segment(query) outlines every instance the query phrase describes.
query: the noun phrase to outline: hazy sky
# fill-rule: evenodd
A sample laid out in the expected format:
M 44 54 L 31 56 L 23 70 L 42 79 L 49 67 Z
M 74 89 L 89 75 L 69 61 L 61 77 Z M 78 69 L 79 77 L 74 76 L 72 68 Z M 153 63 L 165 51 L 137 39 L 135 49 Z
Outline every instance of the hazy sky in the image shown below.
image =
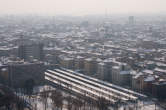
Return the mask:
M 0 0 L 0 14 L 27 14 L 25 13 L 32 14 L 54 14 L 52 15 L 61 14 L 67 14 L 77 15 L 96 14 L 103 14 L 108 13 L 106 14 L 123 13 L 151 13 L 166 12 L 166 0 Z

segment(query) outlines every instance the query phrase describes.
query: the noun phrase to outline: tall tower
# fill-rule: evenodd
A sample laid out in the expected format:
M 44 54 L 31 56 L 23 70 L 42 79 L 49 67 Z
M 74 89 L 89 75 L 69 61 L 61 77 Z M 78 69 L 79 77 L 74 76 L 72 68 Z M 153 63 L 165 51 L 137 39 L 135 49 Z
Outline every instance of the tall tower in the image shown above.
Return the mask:
M 135 16 L 129 16 L 128 21 L 129 19 L 128 23 L 129 21 L 129 25 L 134 25 L 135 22 L 134 17 Z

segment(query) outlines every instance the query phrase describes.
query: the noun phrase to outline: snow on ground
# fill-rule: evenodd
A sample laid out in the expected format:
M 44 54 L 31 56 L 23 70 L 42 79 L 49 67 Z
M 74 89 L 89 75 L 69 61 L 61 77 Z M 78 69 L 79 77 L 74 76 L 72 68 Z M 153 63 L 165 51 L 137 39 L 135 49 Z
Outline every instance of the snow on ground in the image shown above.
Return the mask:
M 154 105 L 156 104 L 152 101 L 148 101 L 142 102 L 144 101 L 138 101 L 138 105 L 130 104 L 126 106 L 127 105 L 119 107 L 119 109 L 117 110 L 129 110 L 129 108 L 132 108 L 132 110 L 155 110 L 156 107 L 156 110 L 165 110 L 161 108 L 158 107 L 160 106 Z M 37 108 L 34 110 L 45 110 L 44 107 L 45 109 L 45 105 L 43 99 L 39 96 L 37 96 L 37 97 L 30 100 L 30 101 L 34 108 Z M 34 90 L 34 92 L 39 92 L 40 90 L 40 92 L 44 90 L 48 90 L 48 89 L 50 90 L 55 89 L 55 88 L 47 86 L 39 86 L 41 87 L 36 87 Z M 46 104 L 47 110 L 54 110 L 55 108 L 52 103 L 51 99 L 48 98 L 48 103 L 47 106 Z M 63 110 L 67 110 L 66 107 L 67 107 L 67 103 L 68 102 L 64 101 L 64 106 Z M 67 96 L 67 93 L 63 92 L 62 94 L 65 96 Z M 112 108 L 110 108 L 110 110 L 115 110 Z M 137 109 L 136 107 L 137 105 Z

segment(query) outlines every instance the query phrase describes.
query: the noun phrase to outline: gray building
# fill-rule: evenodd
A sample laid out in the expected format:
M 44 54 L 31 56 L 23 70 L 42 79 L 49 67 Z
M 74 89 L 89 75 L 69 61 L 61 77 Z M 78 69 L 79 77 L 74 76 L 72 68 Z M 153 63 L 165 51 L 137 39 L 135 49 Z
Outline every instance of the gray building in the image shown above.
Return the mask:
M 39 44 L 32 44 L 24 45 L 20 45 L 18 49 L 18 56 L 22 59 L 29 61 L 32 59 L 36 59 L 40 61 L 42 61 L 44 58 L 44 54 L 43 49 L 44 45 L 41 43 L 37 43 Z

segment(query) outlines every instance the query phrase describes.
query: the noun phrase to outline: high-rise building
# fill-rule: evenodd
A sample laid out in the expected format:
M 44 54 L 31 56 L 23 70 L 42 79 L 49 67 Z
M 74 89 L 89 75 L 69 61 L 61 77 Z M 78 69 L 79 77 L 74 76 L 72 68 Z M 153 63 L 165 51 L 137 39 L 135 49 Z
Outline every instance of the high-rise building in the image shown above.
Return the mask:
M 135 16 L 129 16 L 129 25 L 134 25 L 135 22 L 134 17 Z
M 25 63 L 21 64 L 23 63 L 17 64 L 16 63 L 10 64 L 8 65 L 9 71 L 9 85 L 13 87 L 24 87 L 28 81 L 31 81 L 34 85 L 38 85 L 43 84 L 44 80 L 44 74 L 45 68 L 43 63 L 38 62 L 32 63 L 26 63 L 28 62 Z
M 74 58 L 66 57 L 62 57 L 60 61 L 60 65 L 64 68 L 70 69 L 74 69 Z
M 87 75 L 92 75 L 96 74 L 97 68 L 97 63 L 95 59 L 96 58 L 87 58 L 86 60 L 85 58 L 84 65 L 84 70 Z
M 118 66 L 113 66 L 112 69 L 112 82 L 113 84 L 122 85 L 129 85 L 130 83 L 131 76 L 130 72 L 130 68 L 127 64 L 123 63 L 124 64 L 120 63 L 119 64 Z
M 18 56 L 22 59 L 30 61 L 32 59 L 36 59 L 40 61 L 42 61 L 44 58 L 44 54 L 43 49 L 44 45 L 41 43 L 37 43 L 39 44 L 24 44 L 26 45 L 23 44 L 19 46 L 18 51 Z
M 75 67 L 75 70 L 82 70 L 83 72 L 84 66 L 84 57 L 80 56 L 77 56 L 75 59 L 75 65 L 74 63 Z

